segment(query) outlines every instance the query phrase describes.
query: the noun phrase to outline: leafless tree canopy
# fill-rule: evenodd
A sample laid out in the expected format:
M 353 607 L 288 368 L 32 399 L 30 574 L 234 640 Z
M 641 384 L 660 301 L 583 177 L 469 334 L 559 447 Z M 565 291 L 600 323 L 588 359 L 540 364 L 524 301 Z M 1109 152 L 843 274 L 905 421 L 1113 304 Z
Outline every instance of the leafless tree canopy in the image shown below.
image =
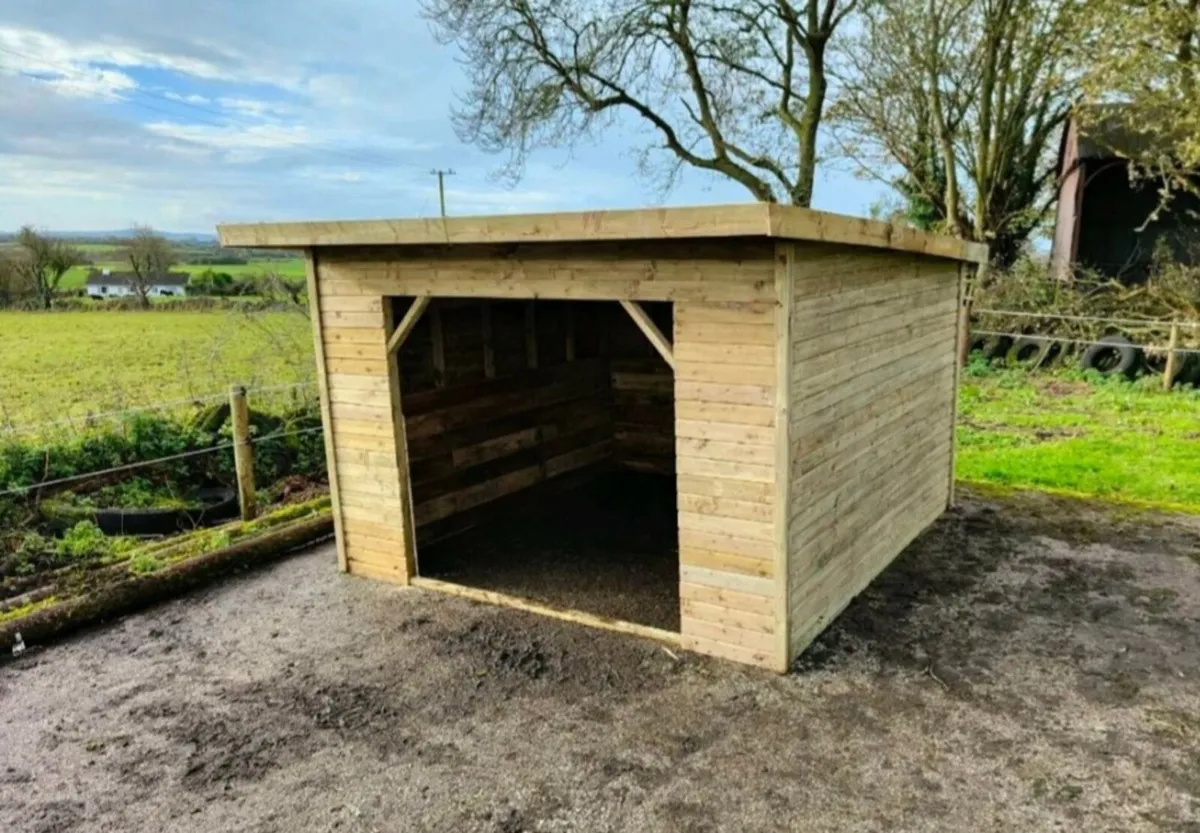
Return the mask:
M 839 150 L 854 160 L 864 174 L 893 182 L 910 202 L 928 207 L 922 225 L 990 243 L 997 260 L 1009 263 L 1046 215 L 1054 200 L 1056 144 L 1077 89 L 1072 68 L 1066 3 L 1056 0 L 877 0 L 862 17 L 857 33 L 840 44 L 837 76 L 839 95 L 831 114 Z
M 31 226 L 25 226 L 19 232 L 16 239 L 15 253 L 9 256 L 8 269 L 12 270 L 15 284 L 34 291 L 42 308 L 50 310 L 63 277 L 68 270 L 83 261 L 83 256 L 79 251 L 64 241 L 47 237 L 38 233 Z
M 133 237 L 129 242 L 126 255 L 131 267 L 131 286 L 143 307 L 149 307 L 149 290 L 163 279 L 177 261 L 173 246 L 165 238 L 158 234 L 149 226 L 136 226 Z
M 528 151 L 541 146 L 562 146 L 611 126 L 620 114 L 633 114 L 653 130 L 659 140 L 642 153 L 643 168 L 658 171 L 667 187 L 683 164 L 715 172 L 742 184 L 757 200 L 811 203 L 818 136 L 827 90 L 825 59 L 829 38 L 860 0 L 463 0 L 425 0 L 424 10 L 442 39 L 460 46 L 471 84 L 454 115 L 459 136 L 486 149 L 509 153 L 509 173 L 518 176 Z

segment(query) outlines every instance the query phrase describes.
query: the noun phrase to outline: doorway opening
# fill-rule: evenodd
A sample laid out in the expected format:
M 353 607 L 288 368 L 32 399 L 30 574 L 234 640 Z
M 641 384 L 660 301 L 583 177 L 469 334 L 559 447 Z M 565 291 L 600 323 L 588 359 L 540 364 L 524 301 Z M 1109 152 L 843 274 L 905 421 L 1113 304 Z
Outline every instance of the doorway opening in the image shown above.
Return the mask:
M 553 613 L 578 614 L 582 621 L 613 623 L 672 633 L 680 630 L 678 533 L 675 483 L 674 374 L 668 361 L 673 320 L 672 303 L 631 304 L 594 301 L 433 299 L 398 351 L 398 362 L 416 532 L 417 585 Z M 411 299 L 394 299 L 396 321 L 402 319 Z

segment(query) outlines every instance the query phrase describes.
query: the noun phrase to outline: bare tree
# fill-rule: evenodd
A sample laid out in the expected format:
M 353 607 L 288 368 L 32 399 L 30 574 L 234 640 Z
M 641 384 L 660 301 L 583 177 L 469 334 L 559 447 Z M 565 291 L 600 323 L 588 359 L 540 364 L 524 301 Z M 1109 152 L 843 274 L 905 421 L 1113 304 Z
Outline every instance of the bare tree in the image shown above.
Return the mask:
M 15 269 L 21 283 L 35 293 L 43 309 L 51 309 L 63 276 L 74 266 L 84 261 L 83 255 L 68 243 L 39 234 L 30 225 L 20 228 L 16 240 L 16 252 L 11 257 L 10 267 Z
M 253 278 L 254 292 L 273 305 L 284 306 L 287 310 L 297 312 L 307 317 L 309 313 L 306 283 L 300 280 L 290 279 L 275 271 L 266 271 Z
M 683 165 L 718 173 L 744 186 L 757 200 L 811 204 L 819 134 L 828 88 L 826 53 L 831 37 L 861 0 L 565 0 L 424 0 L 424 13 L 441 39 L 461 47 L 471 87 L 453 114 L 461 138 L 509 155 L 507 173 L 517 178 L 529 151 L 538 147 L 566 145 L 611 126 L 622 114 L 632 115 L 652 130 L 658 139 L 641 153 L 642 170 L 659 176 L 662 187 L 669 188 Z
M 158 234 L 149 226 L 135 226 L 133 236 L 128 244 L 126 255 L 132 270 L 130 284 L 142 307 L 147 309 L 150 305 L 149 296 L 150 289 L 163 280 L 177 260 L 173 246 L 162 236 Z
M 860 173 L 892 184 L 906 202 L 906 218 L 914 224 L 989 243 L 995 261 L 1008 266 L 1044 220 L 1055 198 L 1057 141 L 1076 91 L 1066 6 L 1058 0 L 878 0 L 862 16 L 862 27 L 842 44 L 837 63 L 838 97 L 829 114 L 839 150 L 854 161 Z

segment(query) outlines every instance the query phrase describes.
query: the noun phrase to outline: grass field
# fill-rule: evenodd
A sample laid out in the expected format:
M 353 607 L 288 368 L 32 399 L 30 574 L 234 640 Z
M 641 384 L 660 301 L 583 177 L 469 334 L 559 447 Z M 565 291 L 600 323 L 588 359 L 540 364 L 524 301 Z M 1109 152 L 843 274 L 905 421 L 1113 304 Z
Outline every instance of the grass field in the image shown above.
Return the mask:
M 986 371 L 977 364 L 963 374 L 960 396 L 957 467 L 958 478 L 966 481 L 1077 494 L 1134 503 L 1142 503 L 1200 513 L 1200 391 L 1187 387 L 1164 393 L 1154 376 L 1133 383 L 1084 377 L 1076 372 L 1031 375 L 1019 370 Z
M 975 362 L 961 374 L 957 464 L 959 479 L 1005 487 L 1040 489 L 1174 507 L 1200 514 L 1200 391 L 1187 387 L 1163 393 L 1153 377 L 1134 383 L 1087 378 L 1072 370 L 1038 375 L 1016 370 L 993 370 Z M 29 424 L 223 392 L 230 383 L 270 386 L 307 382 L 313 378 L 312 341 L 308 319 L 297 313 L 189 312 L 0 312 L 0 426 Z
M 104 312 L 0 312 L 0 426 L 19 426 L 224 392 L 231 383 L 243 383 L 253 387 L 283 385 L 313 380 L 312 334 L 307 317 L 293 312 L 247 313 L 232 311 L 198 312 Z
M 267 272 L 276 272 L 285 277 L 300 279 L 305 278 L 305 261 L 301 258 L 280 258 L 282 259 L 254 260 L 247 264 L 234 265 L 178 264 L 171 270 L 193 274 L 209 269 L 219 272 L 225 272 L 236 278 Z M 128 271 L 128 265 L 123 262 L 100 262 L 98 253 L 93 253 L 96 263 L 92 265 L 74 267 L 64 275 L 60 288 L 63 292 L 84 287 L 89 270 L 107 268 L 113 271 Z

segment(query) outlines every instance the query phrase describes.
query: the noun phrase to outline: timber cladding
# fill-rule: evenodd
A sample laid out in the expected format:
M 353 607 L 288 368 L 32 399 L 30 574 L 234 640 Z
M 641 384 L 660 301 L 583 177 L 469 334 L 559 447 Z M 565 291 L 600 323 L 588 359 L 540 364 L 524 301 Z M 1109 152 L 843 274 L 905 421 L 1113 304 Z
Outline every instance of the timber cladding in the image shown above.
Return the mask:
M 309 284 L 340 566 L 349 573 L 406 584 L 416 573 L 420 543 L 477 523 L 522 495 L 612 465 L 675 476 L 678 515 L 679 643 L 688 649 L 780 671 L 952 501 L 955 344 L 964 263 L 985 259 L 983 247 L 880 224 L 776 205 L 516 217 L 222 227 L 225 244 L 307 248 Z

